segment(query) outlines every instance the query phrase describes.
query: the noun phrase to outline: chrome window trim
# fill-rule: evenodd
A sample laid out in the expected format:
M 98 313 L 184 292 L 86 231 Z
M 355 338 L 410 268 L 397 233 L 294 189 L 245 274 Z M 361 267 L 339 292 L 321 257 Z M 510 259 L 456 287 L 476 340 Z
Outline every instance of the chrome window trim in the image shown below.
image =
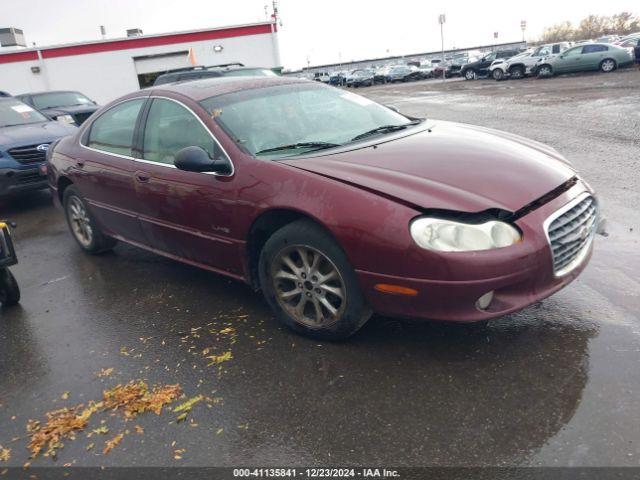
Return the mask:
M 543 223 L 543 228 L 547 241 L 551 255 L 553 273 L 556 278 L 560 278 L 567 275 L 582 263 L 590 250 L 596 233 L 598 229 L 597 226 L 600 219 L 600 210 L 597 198 L 590 193 L 585 191 L 551 214 Z M 555 270 L 555 264 L 552 245 L 549 234 L 549 227 L 553 221 L 581 202 L 588 197 L 592 197 L 596 208 L 596 212 L 595 225 L 591 232 L 588 240 L 580 251 L 573 260 L 558 271 Z
M 127 102 L 142 99 L 148 100 L 157 99 L 169 100 L 185 108 L 190 114 L 194 116 L 218 146 L 229 162 L 231 166 L 231 172 L 228 174 L 222 174 L 214 172 L 190 172 L 223 177 L 232 177 L 235 173 L 235 166 L 230 156 L 215 136 L 194 111 L 190 107 L 175 99 L 158 95 L 153 95 L 146 97 L 137 97 L 124 100 L 113 105 L 105 112 L 91 122 L 87 128 L 91 127 L 95 121 L 102 117 L 106 113 L 117 106 Z M 120 158 L 132 160 L 136 162 L 160 166 L 168 168 L 177 169 L 175 165 L 138 158 L 130 156 L 122 155 L 93 148 L 83 144 L 82 141 L 78 141 L 81 147 L 99 153 L 109 155 Z

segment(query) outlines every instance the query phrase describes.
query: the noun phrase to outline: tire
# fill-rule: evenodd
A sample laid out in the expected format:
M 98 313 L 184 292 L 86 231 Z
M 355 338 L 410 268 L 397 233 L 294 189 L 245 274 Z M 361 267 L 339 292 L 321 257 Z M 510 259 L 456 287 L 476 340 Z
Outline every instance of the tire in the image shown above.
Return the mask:
M 15 278 L 8 268 L 2 268 L 0 271 L 0 304 L 4 307 L 14 306 L 20 302 L 20 290 Z
M 359 287 L 356 275 L 342 249 L 325 230 L 308 220 L 299 220 L 288 225 L 275 232 L 267 241 L 261 252 L 259 262 L 259 277 L 262 290 L 266 300 L 281 323 L 300 334 L 323 340 L 343 340 L 357 332 L 369 318 L 372 312 L 366 303 Z
M 617 62 L 613 59 L 608 58 L 603 60 L 602 60 L 599 66 L 599 68 L 602 72 L 607 73 L 614 71 L 617 67 Z
M 65 189 L 63 197 L 63 204 L 67 223 L 73 237 L 81 248 L 86 252 L 92 254 L 98 254 L 112 249 L 116 245 L 117 240 L 107 236 L 103 233 L 90 210 L 86 202 L 78 190 L 74 185 L 70 185 Z
M 524 68 L 521 66 L 515 66 L 510 69 L 510 75 L 512 79 L 520 79 L 524 78 L 525 74 Z
M 547 64 L 542 64 L 544 65 L 540 65 L 537 69 L 537 74 L 538 78 L 548 78 L 552 76 L 553 75 L 553 71 L 551 66 Z
M 476 78 L 476 73 L 473 69 L 469 69 L 465 71 L 463 75 L 464 75 L 465 80 L 475 80 Z
M 503 80 L 505 76 L 503 71 L 499 68 L 497 68 L 492 71 L 492 76 L 494 80 L 499 81 Z

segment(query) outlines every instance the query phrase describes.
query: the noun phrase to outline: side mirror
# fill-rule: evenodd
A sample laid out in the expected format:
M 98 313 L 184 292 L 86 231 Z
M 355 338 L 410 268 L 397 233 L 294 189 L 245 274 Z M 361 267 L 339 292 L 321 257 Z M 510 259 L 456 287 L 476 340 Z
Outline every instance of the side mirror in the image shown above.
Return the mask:
M 230 173 L 231 171 L 230 165 L 226 159 L 211 159 L 208 153 L 200 147 L 196 146 L 190 146 L 180 150 L 175 154 L 174 164 L 178 169 L 186 171 L 198 172 Z

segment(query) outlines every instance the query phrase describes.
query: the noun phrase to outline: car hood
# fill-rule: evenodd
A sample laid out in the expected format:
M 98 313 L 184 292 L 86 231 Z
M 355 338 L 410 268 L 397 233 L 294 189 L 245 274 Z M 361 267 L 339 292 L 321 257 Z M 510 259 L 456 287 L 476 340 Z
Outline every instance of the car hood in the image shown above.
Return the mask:
M 76 106 L 69 106 L 50 108 L 44 109 L 40 109 L 40 111 L 51 117 L 55 117 L 66 114 L 73 115 L 80 113 L 92 113 L 98 110 L 99 106 L 93 105 L 78 105 Z
M 575 175 L 575 171 L 557 151 L 543 144 L 508 133 L 475 126 L 438 121 L 419 132 L 394 138 L 380 137 L 382 142 L 350 150 L 281 161 L 289 165 L 325 176 L 388 196 L 423 209 L 439 209 L 474 212 L 497 208 L 513 212 L 554 189 Z
M 21 145 L 30 145 L 40 143 L 48 143 L 63 137 L 74 133 L 77 129 L 75 126 L 62 124 L 56 121 L 0 128 L 0 149 L 8 148 Z

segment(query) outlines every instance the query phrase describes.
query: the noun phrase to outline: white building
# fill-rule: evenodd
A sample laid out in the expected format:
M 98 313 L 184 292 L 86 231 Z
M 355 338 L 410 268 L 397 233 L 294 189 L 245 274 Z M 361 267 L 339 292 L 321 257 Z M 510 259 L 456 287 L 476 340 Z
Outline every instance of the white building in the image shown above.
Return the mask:
M 102 105 L 119 96 L 149 85 L 158 74 L 168 70 L 192 66 L 188 59 L 189 50 L 193 49 L 198 65 L 215 65 L 239 62 L 245 65 L 270 68 L 281 68 L 276 25 L 273 21 L 228 27 L 154 35 L 138 35 L 130 37 L 46 47 L 13 49 L 6 51 L 0 50 L 0 90 L 16 95 L 22 93 L 52 90 L 78 90 Z

